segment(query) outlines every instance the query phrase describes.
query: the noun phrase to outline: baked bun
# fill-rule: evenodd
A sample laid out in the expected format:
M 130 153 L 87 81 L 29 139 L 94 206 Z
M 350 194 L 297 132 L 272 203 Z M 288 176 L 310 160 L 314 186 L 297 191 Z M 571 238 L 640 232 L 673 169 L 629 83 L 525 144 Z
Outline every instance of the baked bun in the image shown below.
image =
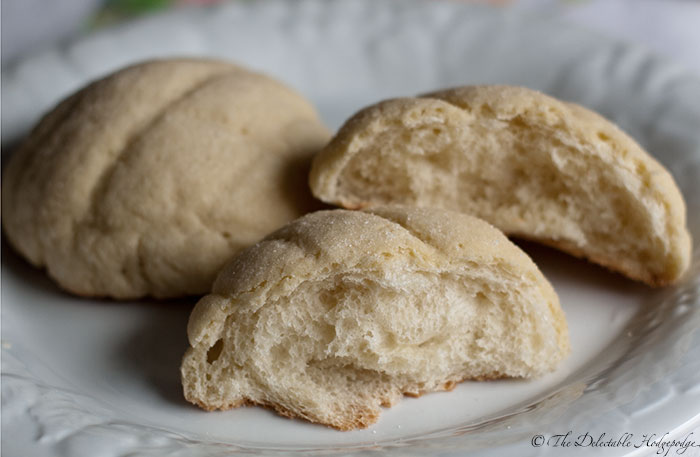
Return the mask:
M 33 264 L 44 268 L 64 289 L 80 295 L 134 298 L 143 296 L 170 297 L 208 292 L 219 268 L 236 252 L 315 207 L 306 182 L 311 158 L 331 137 L 307 100 L 278 82 L 227 63 L 207 60 L 183 59 L 146 62 L 122 70 L 92 84 L 66 99 L 46 115 L 8 162 L 2 185 L 2 223 L 10 243 Z
M 440 207 L 471 214 L 485 219 L 508 234 L 540 241 L 623 273 L 629 277 L 657 286 L 676 282 L 688 267 L 690 256 L 690 238 L 686 228 L 685 203 L 671 175 L 626 134 L 604 118 L 580 106 L 566 103 L 529 89 L 504 86 L 472 86 L 432 93 L 421 97 L 388 100 L 364 109 L 348 120 L 329 145 L 315 157 L 310 176 L 311 191 L 318 199 L 348 208 L 360 208 L 370 204 L 398 204 Z
M 367 427 L 378 419 L 380 407 L 394 405 L 403 394 L 414 396 L 433 391 L 450 390 L 460 381 L 515 377 L 535 377 L 554 369 L 569 351 L 568 328 L 554 290 L 528 256 L 488 223 L 470 216 L 439 209 L 388 207 L 358 211 L 336 210 L 315 212 L 295 221 L 241 253 L 220 272 L 211 293 L 200 300 L 192 312 L 188 326 L 189 348 L 180 367 L 185 398 L 207 410 L 232 408 L 246 404 L 270 406 L 282 415 L 302 418 L 343 430 Z

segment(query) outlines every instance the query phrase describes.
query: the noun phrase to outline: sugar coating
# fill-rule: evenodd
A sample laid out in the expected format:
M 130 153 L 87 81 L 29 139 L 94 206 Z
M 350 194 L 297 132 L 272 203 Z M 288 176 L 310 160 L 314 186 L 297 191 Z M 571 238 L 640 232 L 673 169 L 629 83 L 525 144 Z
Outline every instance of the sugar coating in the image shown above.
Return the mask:
M 171 59 L 141 63 L 124 69 L 91 84 L 63 101 L 42 119 L 6 166 L 2 187 L 2 223 L 10 243 L 33 264 L 44 268 L 65 289 L 78 295 L 135 298 L 148 295 L 162 298 L 208 292 L 218 270 L 234 253 L 315 207 L 305 182 L 311 155 L 326 143 L 330 134 L 319 120 L 313 107 L 300 95 L 272 79 L 224 62 L 196 59 Z

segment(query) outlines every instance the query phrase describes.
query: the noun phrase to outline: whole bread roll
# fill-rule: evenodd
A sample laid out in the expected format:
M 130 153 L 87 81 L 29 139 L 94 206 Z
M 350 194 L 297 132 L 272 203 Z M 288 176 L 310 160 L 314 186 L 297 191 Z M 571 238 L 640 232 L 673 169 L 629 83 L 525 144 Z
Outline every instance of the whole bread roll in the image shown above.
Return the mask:
M 313 194 L 319 199 L 348 208 L 360 208 L 370 204 L 398 204 L 441 207 L 472 214 L 485 219 L 508 234 L 540 241 L 658 287 L 678 281 L 689 265 L 691 240 L 686 227 L 685 203 L 671 175 L 624 132 L 599 115 L 576 104 L 562 102 L 538 92 L 524 88 L 504 86 L 467 86 L 412 98 L 388 100 L 366 108 L 348 120 L 328 146 L 315 157 L 309 179 Z
M 182 361 L 181 372 L 185 398 L 207 410 L 232 408 L 247 404 L 265 405 L 288 417 L 297 417 L 343 430 L 367 427 L 378 419 L 382 406 L 394 405 L 403 394 L 414 396 L 427 392 L 452 389 L 459 381 L 538 376 L 554 369 L 570 350 L 566 320 L 554 290 L 528 256 L 491 225 L 474 217 L 439 209 L 380 207 L 361 211 L 333 210 L 316 212 L 300 218 L 241 253 L 221 271 L 210 294 L 201 299 L 190 316 L 188 334 L 190 345 Z
M 311 157 L 331 136 L 308 101 L 277 81 L 224 62 L 194 59 L 172 59 L 141 63 L 121 70 L 93 83 L 63 101 L 40 121 L 21 147 L 13 154 L 4 172 L 2 187 L 2 223 L 10 243 L 34 265 L 44 267 L 62 288 L 79 295 L 130 298 L 149 296 L 164 298 L 208 292 L 217 272 L 236 252 L 315 207 L 306 182 Z

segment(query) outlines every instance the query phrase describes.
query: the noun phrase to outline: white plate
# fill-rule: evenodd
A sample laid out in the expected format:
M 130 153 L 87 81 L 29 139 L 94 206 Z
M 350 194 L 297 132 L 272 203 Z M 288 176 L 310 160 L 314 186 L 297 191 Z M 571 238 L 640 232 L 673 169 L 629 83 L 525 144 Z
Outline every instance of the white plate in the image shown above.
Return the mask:
M 366 430 L 344 433 L 296 420 L 286 420 L 258 407 L 208 414 L 182 401 L 178 365 L 186 345 L 185 326 L 192 303 L 125 303 L 80 299 L 61 293 L 52 283 L 5 248 L 2 267 L 2 408 L 3 456 L 222 455 L 300 452 L 368 454 L 377 451 L 406 455 L 483 455 L 557 455 L 562 448 L 532 446 L 533 436 L 571 433 L 616 438 L 632 432 L 631 446 L 605 449 L 605 456 L 658 450 L 641 446 L 643 434 L 683 434 L 700 419 L 700 251 L 695 250 L 692 272 L 681 286 L 655 291 L 563 254 L 526 244 L 528 250 L 557 289 L 570 324 L 573 353 L 557 372 L 535 381 L 466 382 L 453 391 L 406 400 L 384 412 L 378 423 Z M 475 83 L 521 84 L 589 106 L 617 122 L 671 169 L 687 200 L 690 230 L 700 243 L 700 80 L 638 48 L 568 27 L 499 10 L 423 0 L 285 1 L 268 0 L 195 10 L 184 10 L 135 22 L 26 59 L 2 74 L 2 146 L 10 145 L 58 99 L 93 78 L 137 59 L 170 55 L 211 55 L 237 61 L 288 82 L 316 103 L 328 124 L 335 127 L 362 105 L 391 96 L 414 94 L 447 86 Z

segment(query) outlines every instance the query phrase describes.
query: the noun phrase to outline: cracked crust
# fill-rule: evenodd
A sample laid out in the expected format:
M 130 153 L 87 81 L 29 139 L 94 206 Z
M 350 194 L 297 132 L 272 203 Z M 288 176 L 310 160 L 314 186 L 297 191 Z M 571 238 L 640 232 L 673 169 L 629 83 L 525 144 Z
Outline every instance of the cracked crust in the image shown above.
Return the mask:
M 141 63 L 124 69 L 91 84 L 59 104 L 42 119 L 11 158 L 4 172 L 2 187 L 2 223 L 9 242 L 36 267 L 45 267 L 49 275 L 64 289 L 78 295 L 127 299 L 148 296 L 161 298 L 206 293 L 219 269 L 235 253 L 283 224 L 318 206 L 303 189 L 311 155 L 326 143 L 329 135 L 310 104 L 299 95 L 272 79 L 224 62 L 200 59 L 171 59 Z

